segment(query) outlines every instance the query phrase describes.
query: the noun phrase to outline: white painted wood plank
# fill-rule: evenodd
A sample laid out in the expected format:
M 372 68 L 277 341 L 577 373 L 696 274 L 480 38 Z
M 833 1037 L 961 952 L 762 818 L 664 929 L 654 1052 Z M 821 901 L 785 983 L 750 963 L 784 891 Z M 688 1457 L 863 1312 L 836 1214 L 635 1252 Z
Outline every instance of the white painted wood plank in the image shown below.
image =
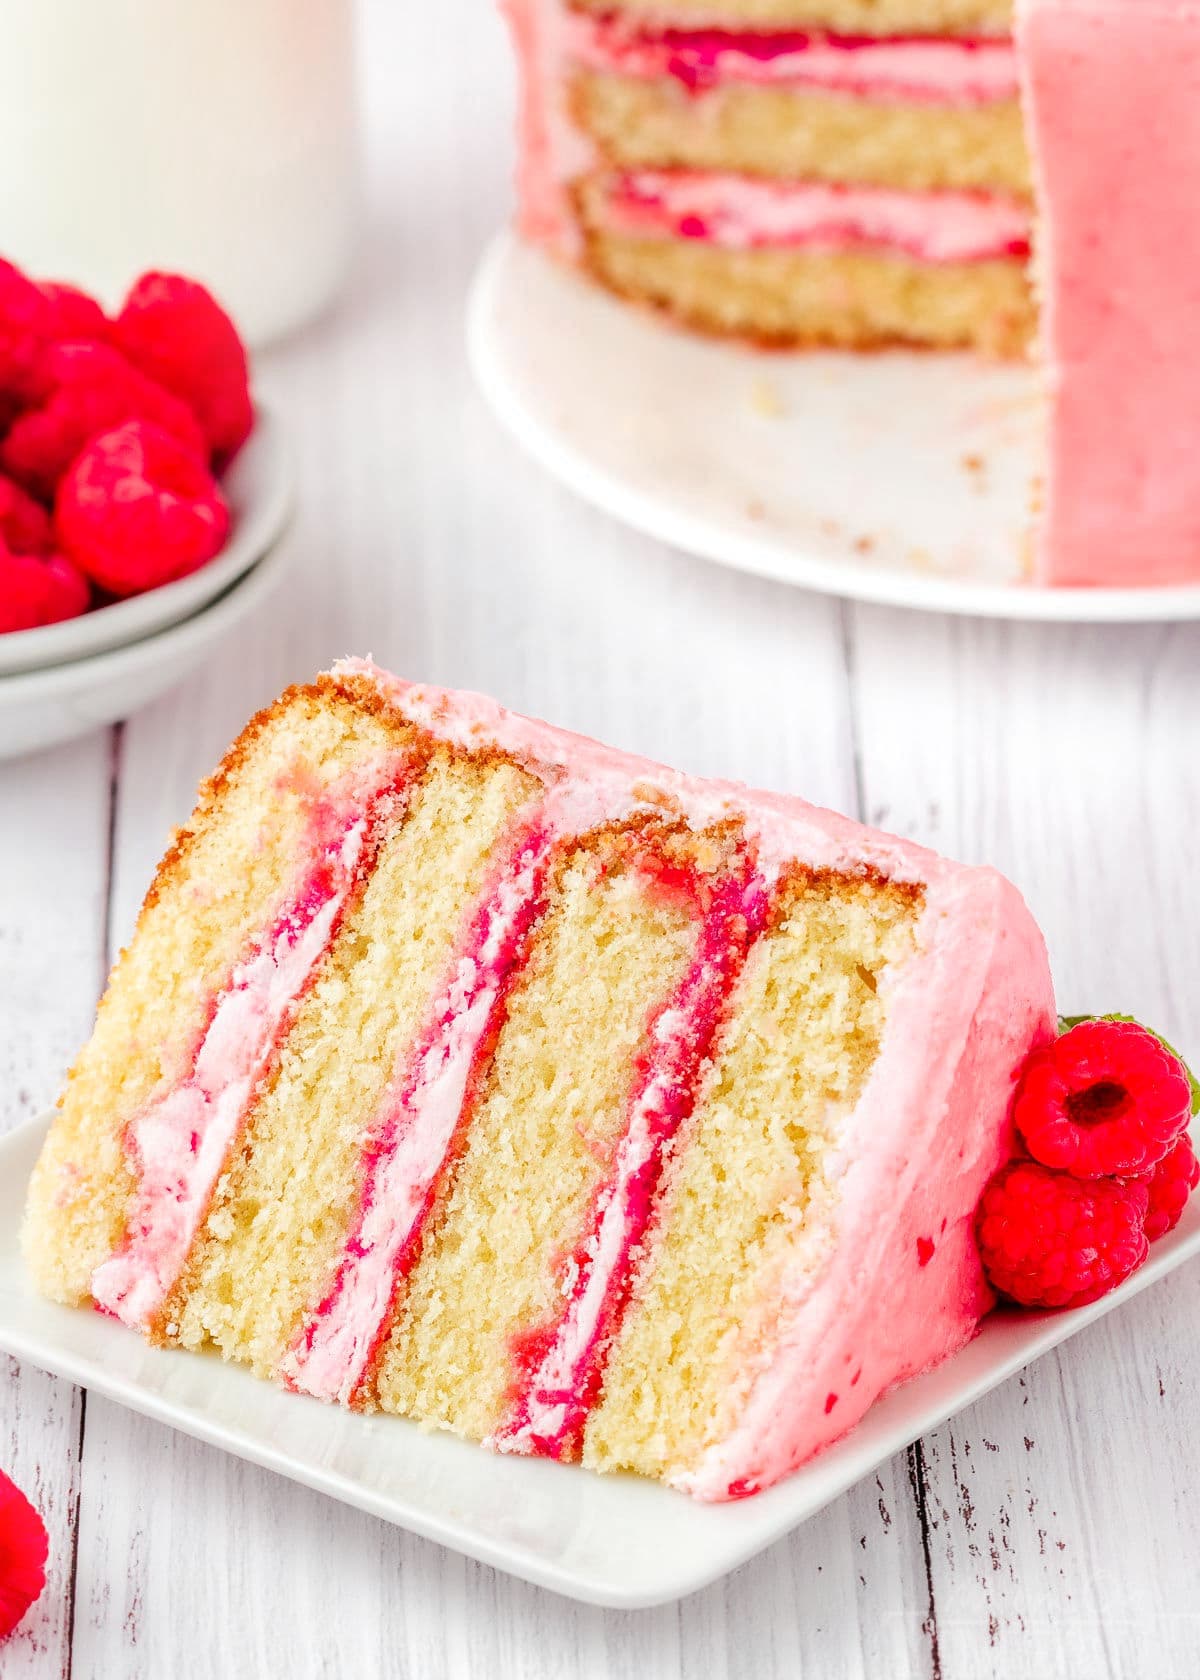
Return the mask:
M 855 683 L 864 788 L 871 819 L 964 857 L 998 864 L 1023 888 L 1048 937 L 1061 1004 L 1070 1012 L 1124 1008 L 1174 1036 L 1182 1048 L 1200 1049 L 1200 935 L 1191 888 L 1199 863 L 1200 770 L 1190 750 L 1200 709 L 1200 633 L 1195 628 L 1089 629 L 987 625 L 856 608 Z M 1194 1332 L 1200 1277 L 1192 1266 L 1073 1341 L 924 1443 L 941 1673 L 949 1680 L 975 1676 L 1126 1675 L 1140 1672 L 1151 1651 L 1156 1674 L 1194 1675 L 1200 1656 L 1200 1610 L 1194 1588 L 1194 1560 L 1200 1553 L 1194 1436 L 1200 1355 Z
M 103 976 L 103 931 L 106 902 L 110 737 L 103 732 L 53 752 L 0 765 L 0 1018 L 0 1134 L 52 1103 L 74 1051 L 87 1032 Z M 80 1394 L 71 1386 L 0 1355 L 0 1467 L 20 1485 L 41 1512 L 50 1536 L 47 1589 L 0 1654 L 0 1669 L 6 1680 L 39 1680 L 68 1672 L 75 1512 L 79 1486 Z

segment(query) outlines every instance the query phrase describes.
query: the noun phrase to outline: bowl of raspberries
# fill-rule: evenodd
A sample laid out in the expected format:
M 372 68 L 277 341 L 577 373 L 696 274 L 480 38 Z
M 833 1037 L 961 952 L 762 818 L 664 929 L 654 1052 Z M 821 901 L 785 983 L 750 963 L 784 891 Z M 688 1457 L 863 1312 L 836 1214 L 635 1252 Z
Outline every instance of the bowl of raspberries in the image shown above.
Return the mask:
M 156 663 L 145 643 L 173 635 L 185 647 L 205 640 L 182 629 L 244 591 L 286 522 L 289 492 L 279 441 L 270 417 L 253 404 L 245 347 L 233 322 L 202 284 L 182 276 L 152 271 L 138 279 L 113 315 L 72 285 L 34 279 L 0 258 L 0 750 L 25 750 L 23 737 L 12 746 L 2 720 L 31 680 L 44 691 L 88 687 L 84 663 L 101 679 L 110 673 L 96 662 L 142 649 L 133 665 L 146 670 Z

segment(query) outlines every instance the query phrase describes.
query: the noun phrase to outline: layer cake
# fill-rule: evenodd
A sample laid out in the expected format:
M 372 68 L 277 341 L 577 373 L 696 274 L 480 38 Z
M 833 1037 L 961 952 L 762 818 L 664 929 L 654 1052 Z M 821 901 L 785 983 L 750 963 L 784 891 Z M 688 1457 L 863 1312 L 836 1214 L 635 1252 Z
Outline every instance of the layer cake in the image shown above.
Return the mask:
M 1017 892 L 992 870 L 964 867 L 795 799 L 690 778 L 514 715 L 479 697 L 414 686 L 354 660 L 287 694 L 243 731 L 164 859 L 69 1082 L 32 1182 L 23 1246 L 36 1281 L 53 1299 L 98 1308 L 160 1343 L 221 1354 L 310 1397 L 407 1416 L 512 1451 L 655 1475 L 710 1500 L 764 1488 L 850 1428 L 878 1395 L 961 1347 L 991 1304 L 973 1234 L 982 1186 L 1011 1151 L 1009 1099 L 1028 1049 L 1053 1035 L 1053 1000 L 1043 942 Z

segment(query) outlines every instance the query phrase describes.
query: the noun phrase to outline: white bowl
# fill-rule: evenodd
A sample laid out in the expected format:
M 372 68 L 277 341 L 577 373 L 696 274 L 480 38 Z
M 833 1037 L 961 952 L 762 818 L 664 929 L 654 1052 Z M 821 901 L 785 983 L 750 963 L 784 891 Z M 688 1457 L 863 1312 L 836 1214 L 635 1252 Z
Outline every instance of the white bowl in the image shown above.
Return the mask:
M 183 679 L 211 648 L 269 596 L 288 564 L 289 545 L 279 543 L 222 594 L 191 617 L 129 645 L 45 669 L 0 676 L 0 760 L 55 744 L 126 716 Z
M 292 493 L 290 473 L 278 423 L 268 410 L 257 409 L 255 430 L 220 481 L 232 513 L 231 537 L 216 557 L 187 577 L 64 622 L 30 630 L 0 633 L 0 675 L 41 670 L 127 645 L 188 618 L 221 594 L 266 552 L 281 532 L 290 511 Z

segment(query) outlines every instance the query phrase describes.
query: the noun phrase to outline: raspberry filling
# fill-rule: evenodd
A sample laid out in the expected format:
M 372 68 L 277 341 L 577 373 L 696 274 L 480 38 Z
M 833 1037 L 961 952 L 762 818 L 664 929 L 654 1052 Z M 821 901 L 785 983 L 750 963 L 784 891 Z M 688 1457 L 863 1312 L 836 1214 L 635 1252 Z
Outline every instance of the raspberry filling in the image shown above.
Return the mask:
M 905 192 L 892 189 L 784 182 L 704 172 L 644 169 L 618 174 L 612 179 L 605 206 L 605 228 L 616 234 L 645 239 L 684 238 L 709 242 L 728 249 L 801 248 L 833 252 L 880 248 L 899 251 L 917 260 L 932 263 L 956 263 L 1027 256 L 1030 248 L 1030 213 L 1025 207 L 1004 198 L 958 191 Z
M 723 30 L 641 29 L 613 16 L 570 13 L 564 26 L 566 56 L 585 69 L 645 80 L 672 78 L 691 93 L 703 93 L 728 83 L 753 86 L 815 89 L 864 98 L 942 104 L 980 104 L 1017 98 L 1018 75 L 1015 49 L 1008 38 L 863 37 L 789 31 L 762 34 Z

